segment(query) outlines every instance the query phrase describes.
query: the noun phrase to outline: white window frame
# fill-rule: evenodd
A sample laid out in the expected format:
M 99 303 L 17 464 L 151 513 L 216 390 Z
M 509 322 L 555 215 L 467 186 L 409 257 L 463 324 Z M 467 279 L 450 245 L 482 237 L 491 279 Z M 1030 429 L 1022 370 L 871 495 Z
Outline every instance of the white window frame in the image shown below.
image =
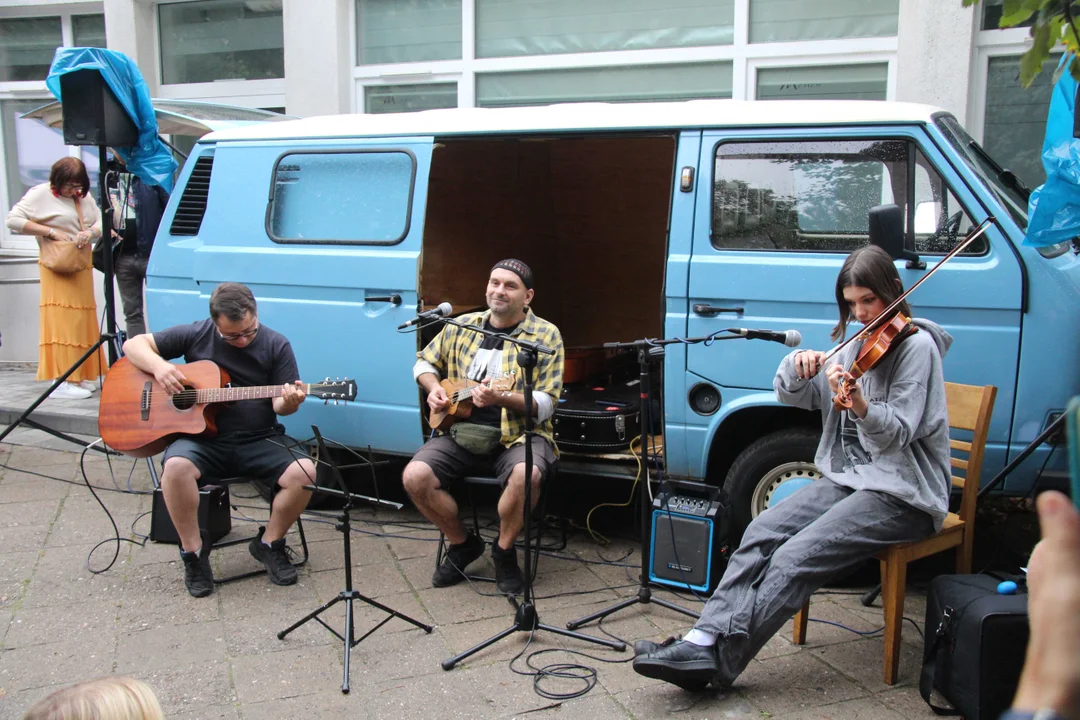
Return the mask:
M 771 43 L 749 43 L 749 0 L 735 0 L 733 45 L 561 54 L 479 59 L 475 57 L 475 0 L 462 0 L 462 59 L 361 66 L 357 64 L 355 2 L 350 2 L 353 69 L 353 113 L 364 114 L 365 87 L 372 85 L 458 82 L 458 107 L 475 107 L 475 76 L 486 73 L 619 66 L 727 62 L 733 63 L 732 94 L 733 99 L 752 99 L 756 94 L 756 72 L 759 67 L 788 67 L 800 65 L 847 65 L 857 63 L 888 63 L 886 97 L 893 100 L 896 90 L 896 61 L 898 41 L 896 36 Z
M 0 18 L 60 17 L 63 43 L 66 48 L 74 44 L 73 16 L 84 15 L 104 14 L 104 4 L 98 1 L 47 5 L 43 4 L 0 8 Z M 46 86 L 45 81 L 0 82 L 0 100 L 39 100 L 42 106 L 54 100 Z M 8 230 L 5 224 L 0 224 L 0 248 L 8 254 L 34 256 L 38 252 L 35 239 L 31 236 L 15 234 Z M 3 204 L 3 215 L 21 198 L 10 197 L 6 171 L 0 174 L 0 200 Z M 80 157 L 81 148 L 69 146 L 68 156 Z M 7 157 L 0 146 L 0 161 L 6 169 Z
M 991 58 L 1005 56 L 1019 56 L 1030 48 L 1030 28 L 1009 28 L 1007 29 L 981 30 L 976 33 L 976 46 L 969 92 L 969 111 L 966 126 L 969 133 L 981 144 L 984 140 L 985 121 L 989 63 Z M 1051 52 L 1063 51 L 1061 46 Z

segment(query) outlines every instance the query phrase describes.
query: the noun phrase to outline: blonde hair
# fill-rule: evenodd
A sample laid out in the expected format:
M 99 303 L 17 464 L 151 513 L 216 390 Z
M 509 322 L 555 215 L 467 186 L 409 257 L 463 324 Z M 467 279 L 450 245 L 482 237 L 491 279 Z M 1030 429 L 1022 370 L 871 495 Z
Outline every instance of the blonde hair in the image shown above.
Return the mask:
M 151 688 L 141 681 L 125 677 L 110 676 L 77 684 L 57 691 L 33 705 L 25 714 L 23 720 L 163 720 L 164 716 L 160 706 Z

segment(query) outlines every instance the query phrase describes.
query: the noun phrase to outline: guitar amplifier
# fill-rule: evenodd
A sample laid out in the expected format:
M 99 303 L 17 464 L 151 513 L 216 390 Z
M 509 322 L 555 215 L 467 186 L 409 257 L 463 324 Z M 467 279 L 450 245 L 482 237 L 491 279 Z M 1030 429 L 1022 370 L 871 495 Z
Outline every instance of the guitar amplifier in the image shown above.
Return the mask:
M 229 492 L 227 486 L 207 485 L 199 489 L 198 521 L 200 530 L 208 534 L 212 544 L 231 532 L 231 520 Z M 168 513 L 162 490 L 156 487 L 153 494 L 150 535 L 150 541 L 180 545 L 179 537 Z
M 554 438 L 560 449 L 592 451 L 612 451 L 628 449 L 632 440 L 641 433 L 641 402 L 638 382 L 603 387 L 571 386 L 564 388 L 554 413 L 553 424 Z
M 682 481 L 668 483 L 671 487 L 663 491 L 654 499 L 650 532 L 650 565 L 649 578 L 653 582 L 710 594 L 719 582 L 726 562 L 725 543 L 729 527 L 726 497 L 722 489 L 701 483 Z

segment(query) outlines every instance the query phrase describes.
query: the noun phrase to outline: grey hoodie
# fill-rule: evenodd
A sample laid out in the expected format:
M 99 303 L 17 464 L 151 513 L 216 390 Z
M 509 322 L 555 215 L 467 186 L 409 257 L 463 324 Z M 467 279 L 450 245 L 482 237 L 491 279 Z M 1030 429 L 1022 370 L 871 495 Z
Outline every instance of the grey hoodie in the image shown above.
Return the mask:
M 783 359 L 773 383 L 778 399 L 785 404 L 822 413 L 823 434 L 814 459 L 820 472 L 836 483 L 856 490 L 865 489 L 888 493 L 931 515 L 939 530 L 947 513 L 951 479 L 949 437 L 942 360 L 953 338 L 938 325 L 928 320 L 914 319 L 919 331 L 904 339 L 885 359 L 858 380 L 869 406 L 866 417 L 860 420 L 852 411 L 836 412 L 824 369 L 808 381 L 796 377 L 793 352 Z M 861 344 L 853 343 L 827 363 L 849 367 Z

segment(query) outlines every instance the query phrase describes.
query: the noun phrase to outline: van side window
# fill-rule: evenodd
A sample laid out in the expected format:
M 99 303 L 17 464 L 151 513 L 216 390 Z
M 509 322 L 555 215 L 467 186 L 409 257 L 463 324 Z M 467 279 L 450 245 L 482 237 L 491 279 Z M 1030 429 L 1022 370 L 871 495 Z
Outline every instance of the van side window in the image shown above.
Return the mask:
M 405 150 L 353 151 L 320 150 L 288 153 L 280 157 L 275 165 L 266 217 L 267 234 L 278 243 L 395 244 L 403 240 L 408 233 L 416 165 L 415 157 Z
M 945 253 L 973 225 L 941 176 L 909 140 L 849 139 L 802 141 L 741 142 L 723 143 L 716 148 L 712 214 L 712 244 L 719 249 L 799 251 L 848 253 L 868 243 L 868 211 L 876 205 L 898 203 L 910 218 L 910 177 L 914 175 L 914 238 L 909 230 L 909 242 L 921 253 Z M 985 244 L 973 251 L 974 255 L 985 251 Z

